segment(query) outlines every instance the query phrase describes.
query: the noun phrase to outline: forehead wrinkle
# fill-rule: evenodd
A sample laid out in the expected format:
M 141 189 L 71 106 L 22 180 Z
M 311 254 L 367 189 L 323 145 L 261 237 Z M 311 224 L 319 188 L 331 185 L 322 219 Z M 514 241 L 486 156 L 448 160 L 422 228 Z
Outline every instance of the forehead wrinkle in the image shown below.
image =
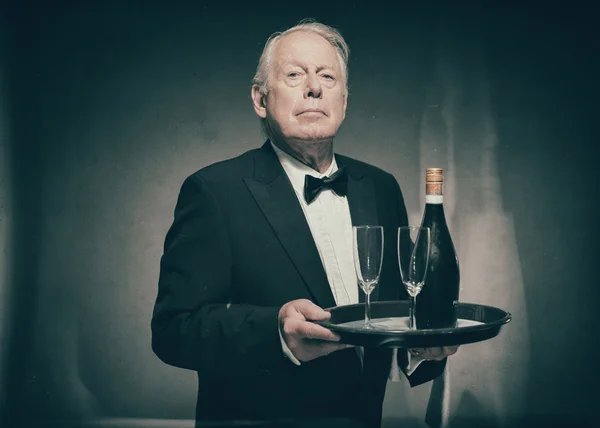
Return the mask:
M 290 61 L 284 61 L 280 64 L 280 68 L 283 68 L 291 66 L 298 66 L 302 68 L 308 68 L 314 65 L 317 71 L 320 71 L 326 69 L 337 71 L 338 67 L 334 65 L 328 64 L 309 64 L 306 62 L 298 60 L 294 60 Z
M 296 31 L 280 38 L 274 48 L 273 56 L 285 56 L 289 57 L 289 48 L 293 48 L 300 44 L 304 44 L 307 39 L 320 40 L 318 42 L 314 42 L 309 45 L 311 53 L 323 47 L 327 48 L 334 57 L 338 56 L 337 52 L 334 46 L 331 45 L 328 40 L 321 35 L 306 31 Z M 283 55 L 277 55 L 281 49 L 282 44 L 287 44 L 290 46 L 285 50 Z M 302 34 L 307 38 L 305 39 L 298 39 L 298 34 Z
M 337 72 L 341 72 L 341 65 L 336 51 L 334 49 L 326 60 L 315 63 L 309 59 L 301 58 L 287 51 L 281 55 L 276 55 L 274 63 L 277 68 L 281 68 L 293 66 L 298 66 L 304 68 L 308 68 L 314 65 L 317 70 L 329 69 Z M 317 60 L 322 59 L 323 58 L 317 58 Z
M 327 65 L 323 64 L 317 65 L 323 69 L 329 69 L 339 74 L 340 78 L 345 82 L 347 78 L 344 66 L 343 61 L 335 47 L 331 45 L 328 41 L 319 34 L 315 34 L 309 31 L 297 30 L 284 36 L 278 40 L 273 48 L 270 70 L 267 77 L 267 83 L 270 77 L 274 77 L 280 73 L 287 66 L 292 66 L 294 65 L 301 66 L 301 60 L 289 53 L 289 48 L 282 50 L 287 42 L 290 47 L 297 44 L 298 40 L 291 39 L 289 38 L 298 33 L 304 33 L 310 37 L 314 36 L 318 37 L 326 43 L 332 54 L 328 60 L 333 62 Z M 266 84 L 270 87 L 270 82 Z

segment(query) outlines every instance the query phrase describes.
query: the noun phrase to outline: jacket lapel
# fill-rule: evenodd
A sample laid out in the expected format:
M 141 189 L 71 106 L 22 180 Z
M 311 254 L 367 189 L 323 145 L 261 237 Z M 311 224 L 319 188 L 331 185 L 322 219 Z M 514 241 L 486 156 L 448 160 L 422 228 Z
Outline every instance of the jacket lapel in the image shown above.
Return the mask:
M 301 276 L 317 305 L 326 308 L 335 306 L 335 302 L 317 249 L 305 217 L 292 186 L 268 140 L 255 156 L 255 170 L 253 178 L 245 178 L 244 182 L 258 205 L 273 229 L 277 237 Z
M 348 172 L 348 182 L 347 197 L 353 226 L 366 225 L 380 225 L 379 221 L 377 207 L 376 190 L 372 179 L 350 163 L 344 162 L 344 157 L 338 156 L 336 158 L 338 165 L 345 165 Z M 359 302 L 364 302 L 366 296 L 358 284 L 359 290 Z M 371 297 L 372 301 L 377 299 L 379 286 L 373 290 Z

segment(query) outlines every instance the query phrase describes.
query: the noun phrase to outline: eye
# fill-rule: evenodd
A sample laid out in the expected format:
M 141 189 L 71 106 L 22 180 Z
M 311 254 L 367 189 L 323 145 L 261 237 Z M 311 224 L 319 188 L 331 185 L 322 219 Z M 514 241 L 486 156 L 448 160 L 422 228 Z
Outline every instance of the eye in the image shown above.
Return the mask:
M 323 77 L 326 79 L 331 80 L 335 80 L 335 79 L 332 75 L 328 74 L 323 74 Z
M 289 74 L 288 72 L 288 77 L 294 79 L 298 77 L 299 75 L 299 73 L 295 72 L 290 72 Z

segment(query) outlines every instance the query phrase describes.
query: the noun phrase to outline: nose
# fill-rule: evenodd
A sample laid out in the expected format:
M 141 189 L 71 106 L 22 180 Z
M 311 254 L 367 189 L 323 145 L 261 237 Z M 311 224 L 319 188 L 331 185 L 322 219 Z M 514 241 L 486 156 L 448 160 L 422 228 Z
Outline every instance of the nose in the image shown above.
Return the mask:
M 317 98 L 321 98 L 322 94 L 322 87 L 317 75 L 313 73 L 308 73 L 306 81 L 306 84 L 304 92 L 304 98 L 310 98 L 308 97 Z

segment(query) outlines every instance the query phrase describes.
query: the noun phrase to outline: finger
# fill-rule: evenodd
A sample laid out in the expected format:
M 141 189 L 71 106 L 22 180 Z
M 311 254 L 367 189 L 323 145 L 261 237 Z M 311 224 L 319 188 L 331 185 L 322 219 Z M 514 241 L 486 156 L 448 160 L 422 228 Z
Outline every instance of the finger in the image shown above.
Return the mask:
M 308 339 L 315 339 L 328 341 L 332 341 L 336 342 L 340 340 L 340 336 L 337 334 L 323 327 L 313 323 L 309 322 L 303 322 L 299 324 L 296 330 L 301 337 Z
M 447 347 L 431 348 L 430 349 L 430 355 L 429 359 L 437 361 L 441 361 L 457 352 L 458 346 L 445 346 Z
M 320 321 L 329 319 L 331 317 L 331 313 L 322 309 L 322 308 L 310 301 L 305 299 L 302 299 L 297 302 L 294 307 L 305 319 L 315 321 Z
M 434 347 L 430 348 L 426 348 L 424 351 L 424 355 L 426 357 L 424 358 L 437 360 L 438 358 L 443 357 L 443 351 L 441 347 Z
M 335 351 L 347 349 L 355 346 L 354 345 L 337 343 L 325 342 L 317 342 L 316 344 L 320 349 L 328 354 Z
M 452 355 L 456 353 L 458 349 L 458 346 L 444 346 L 442 350 L 443 355 L 448 356 Z
M 424 353 L 424 348 L 411 348 L 407 350 L 409 351 L 409 353 L 414 356 L 422 356 Z

